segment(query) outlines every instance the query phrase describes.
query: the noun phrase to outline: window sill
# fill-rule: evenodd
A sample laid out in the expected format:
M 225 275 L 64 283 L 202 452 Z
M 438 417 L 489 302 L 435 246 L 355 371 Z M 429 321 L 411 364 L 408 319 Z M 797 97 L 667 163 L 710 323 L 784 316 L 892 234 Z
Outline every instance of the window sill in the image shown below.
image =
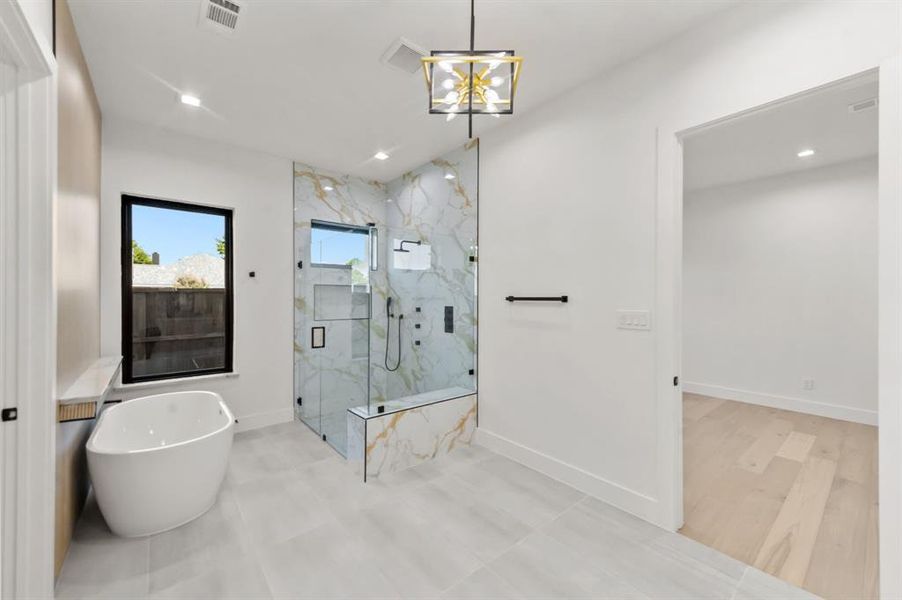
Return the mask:
M 213 380 L 238 378 L 240 374 L 236 371 L 227 373 L 218 373 L 205 375 L 148 381 L 126 384 L 121 383 L 117 384 L 115 389 L 123 391 L 150 388 L 154 388 L 167 387 L 175 385 L 182 385 L 197 382 L 205 382 Z

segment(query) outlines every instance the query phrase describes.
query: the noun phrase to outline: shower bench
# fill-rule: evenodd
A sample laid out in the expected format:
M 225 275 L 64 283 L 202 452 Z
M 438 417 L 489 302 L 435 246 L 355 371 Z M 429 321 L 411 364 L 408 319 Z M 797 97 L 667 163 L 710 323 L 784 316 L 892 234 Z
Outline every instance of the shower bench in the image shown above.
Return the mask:
M 348 461 L 355 463 L 364 480 L 408 468 L 447 454 L 456 448 L 471 444 L 476 425 L 477 397 L 475 390 L 459 387 L 453 387 L 399 398 L 371 408 L 364 406 L 348 409 Z

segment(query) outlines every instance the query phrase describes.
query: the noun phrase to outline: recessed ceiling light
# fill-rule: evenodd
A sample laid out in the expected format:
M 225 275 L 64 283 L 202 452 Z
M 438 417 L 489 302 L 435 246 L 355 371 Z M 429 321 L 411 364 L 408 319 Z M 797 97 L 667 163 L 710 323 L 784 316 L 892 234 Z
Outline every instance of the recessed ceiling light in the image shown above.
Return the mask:
M 451 180 L 455 179 L 455 175 L 451 173 L 446 173 L 444 177 L 447 180 Z
M 180 98 L 182 103 L 193 107 L 199 107 L 201 104 L 201 100 L 194 96 L 187 94 L 182 94 Z
M 812 149 L 805 149 L 797 153 L 797 156 L 801 158 L 809 157 L 815 154 L 815 151 Z
M 373 157 L 379 160 L 387 160 L 389 157 L 389 155 L 382 151 L 378 151 Z
M 328 192 L 329 191 L 333 191 L 334 188 L 331 186 L 325 185 L 327 186 L 323 186 L 323 189 Z

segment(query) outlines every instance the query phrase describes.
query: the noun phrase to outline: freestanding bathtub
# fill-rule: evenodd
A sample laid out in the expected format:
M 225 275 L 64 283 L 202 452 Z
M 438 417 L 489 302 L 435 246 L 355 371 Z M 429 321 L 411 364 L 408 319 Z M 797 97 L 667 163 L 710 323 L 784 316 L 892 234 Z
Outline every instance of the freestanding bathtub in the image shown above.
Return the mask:
M 98 504 L 107 523 L 113 532 L 124 537 L 146 536 L 168 530 L 191 521 L 206 512 L 214 503 L 225 474 L 234 433 L 234 417 L 221 397 L 216 393 L 204 391 L 165 393 L 123 402 L 104 411 L 87 443 L 88 466 Z

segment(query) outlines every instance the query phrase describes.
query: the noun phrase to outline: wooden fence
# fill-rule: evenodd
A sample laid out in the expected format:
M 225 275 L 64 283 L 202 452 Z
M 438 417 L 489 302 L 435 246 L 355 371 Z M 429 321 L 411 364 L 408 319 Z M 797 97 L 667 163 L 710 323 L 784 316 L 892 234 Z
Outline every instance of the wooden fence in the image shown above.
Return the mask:
M 180 288 L 134 287 L 132 293 L 134 375 L 139 376 L 216 368 L 224 366 L 225 344 L 225 290 L 221 288 Z

